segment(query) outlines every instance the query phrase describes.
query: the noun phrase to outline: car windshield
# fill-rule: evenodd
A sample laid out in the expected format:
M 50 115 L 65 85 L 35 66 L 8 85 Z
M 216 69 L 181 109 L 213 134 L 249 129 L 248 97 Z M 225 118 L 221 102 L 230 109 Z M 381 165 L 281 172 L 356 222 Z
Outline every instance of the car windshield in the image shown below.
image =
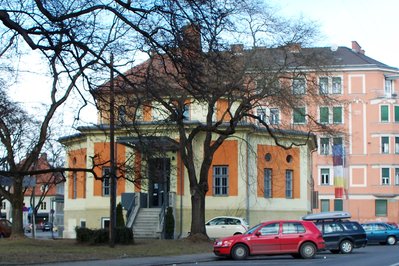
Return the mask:
M 253 234 L 253 232 L 257 230 L 262 224 L 259 224 L 251 228 L 246 232 L 243 234 Z

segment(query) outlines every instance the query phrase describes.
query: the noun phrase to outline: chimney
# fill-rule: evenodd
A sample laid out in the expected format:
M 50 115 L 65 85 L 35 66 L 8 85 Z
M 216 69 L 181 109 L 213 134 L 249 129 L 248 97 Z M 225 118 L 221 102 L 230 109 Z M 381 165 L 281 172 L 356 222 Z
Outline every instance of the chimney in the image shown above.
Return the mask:
M 231 45 L 230 46 L 230 50 L 235 54 L 239 54 L 243 52 L 244 50 L 244 45 L 242 44 L 233 44 Z
M 183 47 L 192 51 L 200 51 L 202 47 L 201 46 L 201 33 L 200 28 L 198 25 L 190 24 L 185 26 L 182 28 L 182 32 L 183 44 L 182 42 Z
M 358 41 L 352 41 L 352 51 L 357 52 L 355 53 L 365 54 L 365 52 L 357 42 Z
M 292 53 L 299 53 L 301 50 L 301 44 L 299 43 L 291 43 L 287 45 L 287 50 Z

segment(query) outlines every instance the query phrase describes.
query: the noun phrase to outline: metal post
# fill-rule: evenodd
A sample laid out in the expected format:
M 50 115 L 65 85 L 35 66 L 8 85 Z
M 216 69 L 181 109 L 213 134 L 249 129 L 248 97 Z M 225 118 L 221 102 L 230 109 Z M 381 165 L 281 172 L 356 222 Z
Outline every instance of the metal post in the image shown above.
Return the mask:
M 109 230 L 110 246 L 113 247 L 115 246 L 115 238 L 116 216 L 116 186 L 115 155 L 115 151 L 114 128 L 114 108 L 115 104 L 114 93 L 114 81 L 113 60 L 113 56 L 111 53 L 111 58 L 110 62 L 111 66 L 110 89 L 110 165 L 111 169 L 110 174 L 110 215 L 110 228 Z

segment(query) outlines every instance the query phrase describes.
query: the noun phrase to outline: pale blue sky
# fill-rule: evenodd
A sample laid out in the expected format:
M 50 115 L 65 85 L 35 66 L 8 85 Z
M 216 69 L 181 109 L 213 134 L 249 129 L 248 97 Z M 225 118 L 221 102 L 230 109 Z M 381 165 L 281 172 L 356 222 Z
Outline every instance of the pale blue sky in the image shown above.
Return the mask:
M 351 47 L 351 41 L 357 41 L 365 51 L 366 55 L 394 67 L 399 67 L 399 36 L 398 32 L 399 20 L 399 1 L 395 0 L 264 0 L 279 8 L 283 15 L 297 17 L 301 15 L 304 17 L 318 22 L 321 30 L 325 38 L 316 46 L 327 46 L 334 45 Z

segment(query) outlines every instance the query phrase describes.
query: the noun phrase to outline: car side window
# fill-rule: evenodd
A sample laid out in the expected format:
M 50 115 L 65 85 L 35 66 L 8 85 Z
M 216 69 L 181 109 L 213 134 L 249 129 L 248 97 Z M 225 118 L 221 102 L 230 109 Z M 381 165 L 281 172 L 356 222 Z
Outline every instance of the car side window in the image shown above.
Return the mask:
M 279 232 L 279 223 L 271 223 L 273 224 L 269 224 L 261 228 L 259 232 L 260 232 L 261 235 L 271 235 L 278 234 Z
M 304 233 L 306 231 L 304 227 L 301 223 L 294 223 L 291 222 L 287 223 L 283 223 L 282 232 L 284 234 L 291 234 Z
M 342 223 L 342 225 L 346 231 L 355 231 L 359 230 L 359 225 L 355 224 L 357 223 L 349 222 L 346 222 Z
M 381 230 L 379 231 L 386 230 L 386 228 L 381 224 L 377 224 L 376 226 L 376 230 Z
M 343 228 L 337 223 L 327 223 L 329 224 L 325 224 L 325 233 L 330 233 L 343 232 Z
M 225 219 L 223 218 L 217 218 L 212 220 L 207 224 L 212 225 L 221 225 L 225 224 Z
M 372 225 L 368 224 L 364 224 L 363 226 L 364 230 L 369 231 L 373 230 L 372 229 Z

